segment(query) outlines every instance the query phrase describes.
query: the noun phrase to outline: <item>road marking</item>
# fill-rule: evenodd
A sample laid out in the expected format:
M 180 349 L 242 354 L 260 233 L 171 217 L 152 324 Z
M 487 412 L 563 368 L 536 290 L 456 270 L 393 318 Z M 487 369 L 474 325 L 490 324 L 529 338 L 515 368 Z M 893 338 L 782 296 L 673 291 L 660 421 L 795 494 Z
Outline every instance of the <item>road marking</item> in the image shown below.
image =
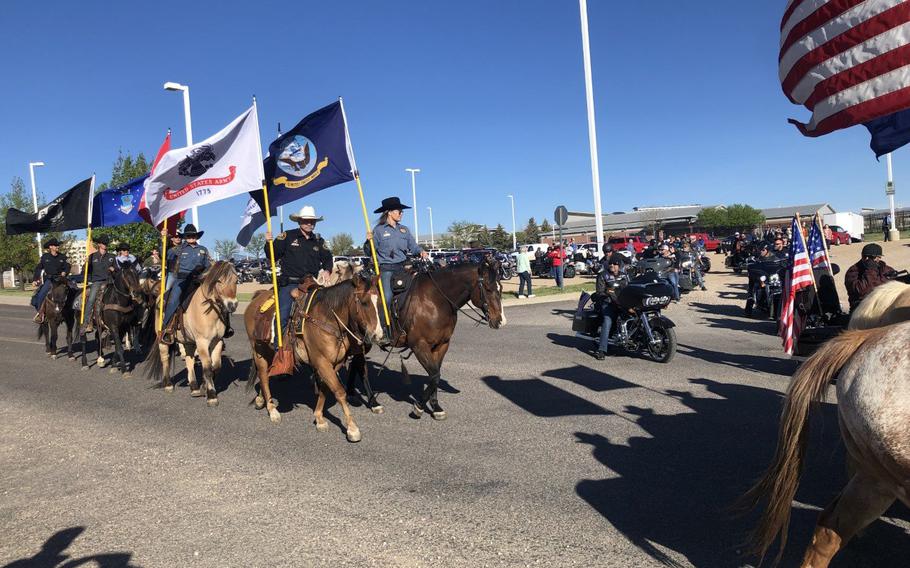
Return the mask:
M 12 338 L 0 336 L 0 341 L 29 344 L 38 345 L 42 344 L 42 342 L 36 341 L 31 341 L 18 338 Z

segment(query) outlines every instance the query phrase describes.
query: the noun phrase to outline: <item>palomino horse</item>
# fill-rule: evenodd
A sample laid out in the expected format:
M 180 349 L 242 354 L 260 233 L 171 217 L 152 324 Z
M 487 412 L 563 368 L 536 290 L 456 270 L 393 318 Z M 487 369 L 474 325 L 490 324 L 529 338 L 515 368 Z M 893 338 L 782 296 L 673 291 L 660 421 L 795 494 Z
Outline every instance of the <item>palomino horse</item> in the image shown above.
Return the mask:
M 338 372 L 353 345 L 380 339 L 383 333 L 378 314 L 379 297 L 378 277 L 368 279 L 359 276 L 330 287 L 316 290 L 308 311 L 298 303 L 298 312 L 289 324 L 291 328 L 302 332 L 293 333 L 294 341 L 293 347 L 295 362 L 309 365 L 314 369 L 317 389 L 317 399 L 314 411 L 314 418 L 317 430 L 323 432 L 329 429 L 323 414 L 327 392 L 331 391 L 344 412 L 347 439 L 352 442 L 360 441 L 361 433 L 352 416 L 346 398 L 346 392 L 338 377 Z M 256 409 L 266 407 L 271 420 L 278 423 L 282 417 L 277 409 L 278 403 L 271 395 L 268 370 L 275 353 L 270 341 L 256 340 L 254 330 L 261 306 L 270 298 L 269 292 L 264 290 L 256 294 L 244 314 L 244 320 L 251 347 L 253 363 L 260 387 L 260 393 L 256 398 Z M 247 388 L 253 388 L 256 381 L 250 380 Z
M 97 363 L 100 369 L 104 367 L 110 362 L 104 357 L 102 336 L 104 331 L 108 331 L 113 342 L 118 365 L 110 370 L 112 374 L 118 370 L 125 376 L 129 376 L 130 372 L 124 353 L 124 344 L 136 319 L 137 311 L 144 301 L 144 296 L 141 291 L 137 273 L 128 265 L 123 265 L 122 269 L 114 271 L 96 301 L 100 308 L 92 307 L 92 314 L 86 316 L 94 318 L 97 350 Z M 82 370 L 88 369 L 86 336 L 83 331 L 82 338 L 83 347 L 82 354 Z
M 317 279 L 317 283 L 321 286 L 332 286 L 342 281 L 352 279 L 355 271 L 352 264 L 348 261 L 342 260 L 338 260 L 333 263 L 333 267 L 328 278 L 324 278 L 321 274 Z
M 906 348 L 910 341 L 910 323 L 905 322 L 885 327 L 848 331 L 828 341 L 801 366 L 791 381 L 781 418 L 777 451 L 771 466 L 760 481 L 745 496 L 746 503 L 753 507 L 766 500 L 768 505 L 753 536 L 754 551 L 763 556 L 777 538 L 781 541 L 779 557 L 785 547 L 792 502 L 798 485 L 808 438 L 808 420 L 810 408 L 825 398 L 829 382 L 836 377 L 839 425 L 847 452 L 849 482 L 836 499 L 822 512 L 801 567 L 826 568 L 835 554 L 859 531 L 883 514 L 897 498 L 910 507 L 910 411 L 910 353 Z
M 185 361 L 191 397 L 203 396 L 195 375 L 195 356 L 199 357 L 202 368 L 208 406 L 216 406 L 218 401 L 213 378 L 221 367 L 221 356 L 224 345 L 223 338 L 230 315 L 237 309 L 237 274 L 232 264 L 226 261 L 217 261 L 203 274 L 201 286 L 193 292 L 182 320 L 182 324 L 175 332 L 175 345 L 171 346 L 161 342 L 160 336 L 152 347 L 147 360 L 149 364 L 146 372 L 148 377 L 160 383 L 166 392 L 172 392 L 171 365 L 175 349 L 179 350 Z M 176 286 L 171 293 L 176 293 Z
M 71 286 L 66 278 L 62 276 L 58 276 L 53 279 L 51 288 L 44 300 L 45 321 L 38 326 L 38 339 L 44 338 L 47 355 L 55 360 L 57 356 L 57 348 L 58 328 L 61 322 L 66 325 L 67 356 L 72 361 L 75 357 L 72 349 L 73 331 L 75 320 L 75 314 L 73 308 L 73 301 L 77 294 L 77 290 Z
M 895 280 L 883 284 L 872 290 L 869 294 L 852 313 L 848 327 L 850 330 L 874 328 L 910 320 L 910 285 Z
M 456 326 L 458 313 L 469 301 L 481 311 L 486 322 L 493 330 L 507 324 L 501 301 L 500 265 L 498 261 L 487 256 L 478 264 L 469 263 L 456 265 L 417 274 L 407 292 L 398 298 L 397 320 L 392 323 L 393 344 L 397 347 L 410 348 L 428 374 L 430 381 L 424 390 L 420 399 L 414 402 L 414 416 L 419 417 L 428 409 L 435 420 L 445 420 L 446 414 L 438 401 L 438 388 L 442 364 Z M 366 379 L 367 368 L 364 354 L 355 353 L 351 363 L 350 384 L 360 372 Z

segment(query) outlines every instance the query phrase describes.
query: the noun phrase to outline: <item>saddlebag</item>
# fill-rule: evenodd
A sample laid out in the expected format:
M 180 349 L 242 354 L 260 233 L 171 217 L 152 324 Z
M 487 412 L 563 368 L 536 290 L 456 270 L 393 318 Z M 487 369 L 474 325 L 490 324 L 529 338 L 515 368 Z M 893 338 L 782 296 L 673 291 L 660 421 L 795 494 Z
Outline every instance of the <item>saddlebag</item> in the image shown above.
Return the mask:
M 588 307 L 589 301 L 591 297 L 587 292 L 582 292 L 581 296 L 579 299 L 578 306 L 573 318 L 572 330 L 578 333 L 589 335 L 595 335 L 601 323 L 602 316 L 597 310 L 592 307 Z

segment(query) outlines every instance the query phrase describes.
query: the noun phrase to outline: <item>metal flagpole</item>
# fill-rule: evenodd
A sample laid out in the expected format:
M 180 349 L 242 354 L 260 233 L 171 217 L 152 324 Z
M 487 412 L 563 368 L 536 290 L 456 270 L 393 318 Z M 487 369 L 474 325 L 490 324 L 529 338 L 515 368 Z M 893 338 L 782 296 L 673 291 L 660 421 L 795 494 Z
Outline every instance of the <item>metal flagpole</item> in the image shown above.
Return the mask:
M 89 263 L 89 258 L 88 247 L 91 242 L 92 227 L 91 226 L 92 211 L 94 195 L 95 179 L 94 172 L 90 184 L 90 192 L 87 216 L 86 256 L 86 259 L 83 266 L 83 285 L 80 312 L 80 327 L 84 326 L 84 316 L 87 291 L 87 279 Z
M 887 166 L 887 179 L 886 194 L 889 199 L 889 201 L 891 224 L 889 231 L 889 237 L 891 241 L 900 240 L 900 232 L 896 225 L 894 197 L 895 192 L 893 179 L 892 160 L 891 153 L 888 153 L 886 158 Z
M 373 236 L 371 231 L 363 192 L 359 174 L 354 157 L 353 150 L 347 125 L 346 115 L 344 109 L 342 97 L 339 97 L 345 128 L 345 132 L 351 159 L 352 172 L 354 176 L 359 194 L 366 230 L 369 237 L 372 258 L 375 272 L 377 276 L 380 276 L 380 270 L 373 240 Z M 385 298 L 385 292 L 380 278 L 378 282 L 385 320 L 387 325 L 391 325 L 389 313 Z
M 598 250 L 603 248 L 604 241 L 599 169 L 595 121 L 594 102 L 592 79 L 587 10 L 586 0 L 579 0 L 580 4 L 581 25 L 582 37 L 587 110 L 589 133 L 589 139 L 593 184 L 593 189 Z

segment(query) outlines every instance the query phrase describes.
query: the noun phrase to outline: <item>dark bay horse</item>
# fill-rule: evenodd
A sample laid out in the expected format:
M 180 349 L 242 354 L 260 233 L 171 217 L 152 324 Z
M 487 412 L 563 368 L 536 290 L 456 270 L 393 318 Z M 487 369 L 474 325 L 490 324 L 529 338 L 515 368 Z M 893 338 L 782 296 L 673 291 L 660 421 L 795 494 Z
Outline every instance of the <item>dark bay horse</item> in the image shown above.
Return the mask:
M 78 292 L 64 276 L 57 276 L 53 278 L 51 288 L 44 300 L 45 321 L 38 326 L 38 339 L 44 338 L 47 355 L 55 360 L 57 356 L 57 348 L 58 328 L 61 323 L 66 324 L 67 357 L 72 360 L 75 358 L 72 348 L 73 332 L 75 321 L 75 313 L 73 307 L 73 302 Z
M 350 411 L 344 387 L 338 377 L 338 371 L 353 346 L 380 339 L 383 334 L 378 311 L 379 300 L 378 277 L 366 278 L 358 275 L 333 286 L 317 290 L 307 313 L 301 308 L 288 325 L 294 330 L 303 329 L 302 333 L 294 333 L 294 362 L 306 364 L 314 368 L 317 391 L 317 401 L 313 412 L 317 430 L 323 432 L 329 429 L 323 413 L 327 393 L 331 391 L 344 412 L 347 439 L 352 442 L 360 441 L 361 434 Z M 272 296 L 264 289 L 256 294 L 243 315 L 251 347 L 253 363 L 251 371 L 258 379 L 260 393 L 256 398 L 256 409 L 266 407 L 272 422 L 280 422 L 281 416 L 277 409 L 278 403 L 271 395 L 268 370 L 275 354 L 271 341 L 255 339 L 255 329 L 261 306 Z M 247 388 L 254 388 L 256 381 L 251 378 Z
M 416 275 L 408 291 L 398 299 L 397 321 L 393 321 L 393 346 L 411 349 L 428 374 L 430 381 L 423 391 L 421 398 L 414 403 L 414 415 L 419 417 L 428 409 L 435 420 L 443 420 L 447 415 L 438 402 L 438 388 L 443 360 L 447 352 L 457 321 L 459 312 L 469 301 L 483 313 L 482 320 L 495 330 L 506 324 L 501 298 L 500 263 L 488 255 L 479 263 L 466 263 L 420 273 Z M 350 385 L 357 375 L 368 373 L 364 353 L 353 353 L 349 376 Z
M 97 363 L 101 369 L 110 362 L 103 356 L 102 332 L 107 330 L 113 342 L 117 364 L 109 371 L 113 373 L 118 370 L 126 377 L 130 375 L 130 369 L 124 353 L 124 341 L 139 319 L 145 296 L 140 286 L 137 272 L 126 262 L 119 270 L 114 271 L 99 296 L 100 309 L 94 309 L 92 315 L 95 319 L 95 327 L 98 359 Z M 82 366 L 84 370 L 88 368 L 86 353 L 86 338 L 83 334 Z

